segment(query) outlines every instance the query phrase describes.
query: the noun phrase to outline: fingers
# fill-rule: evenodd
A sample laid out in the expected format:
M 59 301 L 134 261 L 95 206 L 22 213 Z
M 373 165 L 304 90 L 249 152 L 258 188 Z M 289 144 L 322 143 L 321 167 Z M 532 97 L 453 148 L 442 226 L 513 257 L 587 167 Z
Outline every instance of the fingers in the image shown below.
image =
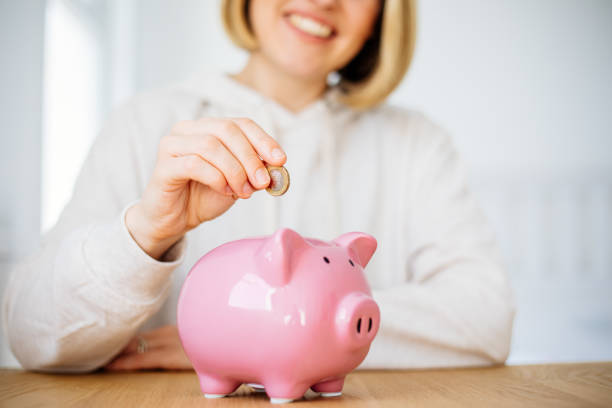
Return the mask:
M 184 352 L 178 335 L 178 331 L 175 325 L 167 325 L 151 331 L 139 334 L 133 338 L 119 355 L 110 363 L 105 368 L 108 370 L 130 370 L 153 369 L 189 369 L 193 367 Z M 139 336 L 147 342 L 147 350 L 143 353 L 138 353 Z
M 120 354 L 121 355 L 125 354 L 136 353 L 138 348 L 139 341 L 140 337 L 146 341 L 148 349 L 152 349 L 162 347 L 176 342 L 178 335 L 176 328 L 176 326 L 168 325 L 147 332 L 141 333 L 133 337 L 130 341 L 124 348 Z
M 175 182 L 178 188 L 185 180 L 194 180 L 200 183 L 208 186 L 220 194 L 228 195 L 232 195 L 233 191 L 228 185 L 226 178 L 217 168 L 202 158 L 198 155 L 193 154 L 184 156 L 170 158 L 167 166 L 165 166 L 165 178 L 171 183 Z
M 134 353 L 137 351 L 138 343 L 138 337 L 133 337 L 130 341 L 119 354 L 118 356 L 122 356 L 122 355 Z
M 268 186 L 270 182 L 270 177 L 263 163 L 249 140 L 239 126 L 232 121 L 220 120 L 214 123 L 217 131 L 215 135 L 223 144 L 237 159 L 242 166 L 248 178 L 251 185 L 257 188 L 264 188 Z
M 257 152 L 267 163 L 279 166 L 283 166 L 286 161 L 286 156 L 279 144 L 258 125 L 253 121 L 247 118 L 237 118 L 232 120 L 242 131 Z
M 128 370 L 165 369 L 187 369 L 191 366 L 181 349 L 168 347 L 151 349 L 144 353 L 133 353 L 121 355 L 105 367 L 108 370 L 118 371 L 119 370 Z
M 198 169 L 199 164 L 206 162 L 215 167 L 220 174 L 233 191 L 241 197 L 248 197 L 254 190 L 250 185 L 245 171 L 241 164 L 232 153 L 230 153 L 220 140 L 211 135 L 183 135 L 179 137 L 169 137 L 163 145 L 169 155 L 175 159 L 191 156 L 197 156 L 201 159 L 199 163 L 193 158 L 182 164 L 190 168 L 185 170 L 185 174 L 189 173 L 195 176 L 202 171 Z M 183 169 L 177 167 L 174 171 L 180 175 Z M 201 182 L 199 179 L 194 179 Z
M 213 166 L 223 175 L 226 182 L 236 194 L 246 199 L 254 191 L 250 184 L 245 170 L 239 161 L 218 138 L 209 134 L 204 135 L 182 135 L 178 137 L 169 137 L 164 146 L 168 153 L 175 158 L 183 156 L 196 155 Z M 193 161 L 189 164 L 197 168 L 197 163 Z
M 270 178 L 262 159 L 271 164 L 282 165 L 286 160 L 286 156 L 276 141 L 251 120 L 243 118 L 231 119 L 222 119 L 207 118 L 194 121 L 187 121 L 177 124 L 169 136 L 162 141 L 163 150 L 171 157 L 176 157 L 188 155 L 198 155 L 203 160 L 216 168 L 224 178 L 227 185 L 239 196 L 243 198 L 248 198 L 254 190 L 268 187 Z M 211 174 L 207 177 L 216 179 L 218 185 L 212 186 L 216 191 L 220 191 L 221 180 L 219 176 Z M 191 163 L 196 171 L 197 163 L 193 160 Z
M 105 369 L 114 371 L 123 370 L 151 369 L 158 364 L 159 356 L 156 359 L 156 354 L 152 350 L 149 352 L 138 354 L 137 352 L 121 354 L 110 363 L 105 366 Z

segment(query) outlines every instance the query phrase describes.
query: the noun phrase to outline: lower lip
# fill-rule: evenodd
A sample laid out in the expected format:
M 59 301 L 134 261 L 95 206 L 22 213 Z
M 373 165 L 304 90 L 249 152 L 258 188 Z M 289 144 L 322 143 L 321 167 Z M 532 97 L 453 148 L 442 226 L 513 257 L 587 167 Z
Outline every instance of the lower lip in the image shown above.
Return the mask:
M 289 20 L 289 15 L 283 18 L 285 22 L 293 32 L 297 33 L 300 38 L 304 40 L 309 42 L 321 44 L 326 43 L 330 41 L 334 38 L 336 34 L 332 32 L 330 36 L 325 38 L 316 36 L 313 35 L 301 30 L 292 24 Z

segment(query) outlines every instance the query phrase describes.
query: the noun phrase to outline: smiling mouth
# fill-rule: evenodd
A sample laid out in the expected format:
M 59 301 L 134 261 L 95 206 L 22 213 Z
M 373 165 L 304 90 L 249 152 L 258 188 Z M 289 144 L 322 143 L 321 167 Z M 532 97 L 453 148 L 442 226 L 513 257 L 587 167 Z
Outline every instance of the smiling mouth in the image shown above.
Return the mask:
M 293 14 L 289 14 L 287 19 L 290 24 L 295 28 L 309 35 L 319 38 L 326 39 L 331 37 L 334 33 L 334 31 L 332 27 L 315 20 L 302 15 L 291 13 Z

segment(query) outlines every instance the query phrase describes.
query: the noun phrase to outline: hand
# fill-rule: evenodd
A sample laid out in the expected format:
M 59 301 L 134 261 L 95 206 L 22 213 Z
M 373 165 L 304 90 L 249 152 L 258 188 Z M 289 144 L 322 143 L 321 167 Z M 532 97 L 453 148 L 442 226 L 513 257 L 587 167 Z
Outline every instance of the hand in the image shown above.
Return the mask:
M 169 325 L 141 334 L 133 338 L 118 356 L 110 363 L 104 369 L 115 371 L 132 370 L 164 369 L 167 370 L 188 370 L 192 369 L 192 365 L 185 354 L 181 344 L 176 326 L 172 325 Z M 138 353 L 139 336 L 145 339 L 148 347 L 146 351 L 142 353 Z
M 159 259 L 163 253 L 187 232 L 204 222 L 216 218 L 232 206 L 236 198 L 249 198 L 255 190 L 266 188 L 271 181 L 262 159 L 270 164 L 281 166 L 286 162 L 286 155 L 275 140 L 249 119 L 225 119 L 205 118 L 197 120 L 178 122 L 160 142 L 156 164 L 151 178 L 139 202 L 128 209 L 125 221 L 129 232 L 142 249 L 154 258 Z

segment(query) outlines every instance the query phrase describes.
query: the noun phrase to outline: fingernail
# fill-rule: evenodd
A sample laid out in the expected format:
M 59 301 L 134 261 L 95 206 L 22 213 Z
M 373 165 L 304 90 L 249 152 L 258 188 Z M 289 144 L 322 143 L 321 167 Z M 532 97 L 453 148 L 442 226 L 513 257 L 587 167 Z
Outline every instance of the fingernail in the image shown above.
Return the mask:
M 252 187 L 251 187 L 249 182 L 248 181 L 244 183 L 242 190 L 245 195 L 250 195 L 253 191 Z
M 225 190 L 226 194 L 230 195 L 233 194 L 233 191 L 229 185 L 226 185 Z
M 255 177 L 259 184 L 264 185 L 265 185 L 269 184 L 270 180 L 268 172 L 264 168 L 260 168 L 255 172 Z
M 279 149 L 278 148 L 274 148 L 271 152 L 272 157 L 275 159 L 280 159 L 284 157 L 284 153 Z

